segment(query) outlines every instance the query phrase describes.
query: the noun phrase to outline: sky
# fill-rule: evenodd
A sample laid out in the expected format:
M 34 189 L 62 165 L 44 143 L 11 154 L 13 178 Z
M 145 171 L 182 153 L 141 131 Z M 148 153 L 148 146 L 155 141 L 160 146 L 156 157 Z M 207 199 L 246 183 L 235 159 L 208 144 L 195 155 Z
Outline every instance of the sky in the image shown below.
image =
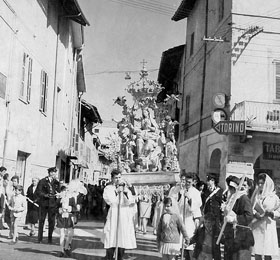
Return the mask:
M 131 73 L 131 80 L 125 80 L 125 71 L 140 71 L 142 67 L 141 61 L 147 61 L 146 68 L 149 70 L 156 70 L 148 74 L 148 78 L 152 80 L 157 80 L 161 57 L 163 52 L 174 47 L 185 43 L 186 31 L 186 19 L 178 22 L 171 21 L 171 18 L 182 0 L 79 0 L 80 7 L 91 26 L 84 27 L 85 39 L 85 46 L 83 50 L 83 58 L 87 92 L 83 96 L 87 101 L 97 107 L 102 120 L 110 120 L 114 119 L 118 121 L 122 118 L 121 107 L 114 104 L 114 100 L 119 96 L 125 96 L 129 99 L 131 98 L 126 89 L 129 83 L 139 80 L 139 72 Z

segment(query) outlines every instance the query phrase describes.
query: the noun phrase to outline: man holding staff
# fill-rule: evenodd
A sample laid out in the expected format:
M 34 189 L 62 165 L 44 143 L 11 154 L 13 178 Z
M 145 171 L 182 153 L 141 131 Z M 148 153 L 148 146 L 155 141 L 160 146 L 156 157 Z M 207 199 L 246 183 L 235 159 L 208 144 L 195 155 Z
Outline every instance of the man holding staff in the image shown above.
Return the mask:
M 136 242 L 134 226 L 133 221 L 133 217 L 129 205 L 134 203 L 134 198 L 131 192 L 125 183 L 121 178 L 121 172 L 115 168 L 111 173 L 112 180 L 111 184 L 107 185 L 104 190 L 103 197 L 105 201 L 110 207 L 107 216 L 106 222 L 104 228 L 104 247 L 106 250 L 106 260 L 113 260 L 114 254 L 116 250 L 116 255 L 115 260 L 123 260 L 125 249 L 132 249 L 136 248 Z
M 178 204 L 178 210 L 180 215 L 183 219 L 183 223 L 185 224 L 188 237 L 191 239 L 199 225 L 199 220 L 201 216 L 201 210 L 202 202 L 201 198 L 200 193 L 193 185 L 193 178 L 194 174 L 190 172 L 183 172 L 181 175 L 181 185 L 174 188 L 170 190 L 169 196 L 176 200 Z M 188 252 L 186 255 L 186 260 L 192 259 L 193 244 L 186 248 Z M 184 245 L 181 246 L 184 247 Z
M 241 180 L 235 176 L 230 176 L 226 179 L 229 189 L 230 195 L 226 206 L 224 211 L 226 224 L 224 232 L 224 260 L 251 260 L 251 256 L 250 247 L 254 245 L 254 240 L 253 235 L 251 230 L 248 226 L 251 222 L 253 218 L 253 214 L 252 207 L 250 200 L 247 195 L 246 191 L 242 187 L 244 180 L 243 176 Z

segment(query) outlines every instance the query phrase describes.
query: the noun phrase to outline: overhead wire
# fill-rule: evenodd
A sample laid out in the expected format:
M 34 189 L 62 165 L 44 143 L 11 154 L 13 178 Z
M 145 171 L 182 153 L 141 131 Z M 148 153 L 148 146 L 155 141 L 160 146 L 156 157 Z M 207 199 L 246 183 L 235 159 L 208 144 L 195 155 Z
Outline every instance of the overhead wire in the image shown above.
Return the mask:
M 176 10 L 172 8 L 170 7 L 172 6 L 166 7 L 168 6 L 157 6 L 152 3 L 141 2 L 133 0 L 109 0 L 109 1 L 125 5 L 132 7 L 149 11 L 156 13 L 162 14 L 163 15 L 172 16 Z
M 278 9 L 274 9 L 270 12 L 269 12 L 262 14 L 256 15 L 256 17 L 254 17 L 253 13 L 251 17 L 252 21 L 245 23 L 240 23 L 240 25 L 246 27 L 257 26 L 264 25 L 264 24 L 269 22 L 270 21 L 265 21 L 263 20 L 275 19 L 279 19 L 280 21 L 280 17 L 276 17 L 272 15 L 280 14 L 280 8 L 276 8 Z M 233 13 L 233 15 L 243 16 L 247 16 L 250 17 L 250 14 L 242 13 Z M 262 27 L 264 26 L 260 26 Z
M 114 74 L 129 73 L 137 73 L 141 71 L 139 70 L 111 70 L 113 71 L 105 70 L 107 71 L 102 71 L 94 73 L 85 73 L 85 75 L 92 76 L 103 74 Z M 147 72 L 153 72 L 158 70 L 160 69 L 151 69 L 147 70 Z
M 109 0 L 109 1 L 126 5 L 132 7 L 149 11 L 156 13 L 159 13 L 163 15 L 171 16 L 173 17 L 176 12 L 181 15 L 185 15 L 189 14 L 191 10 L 187 9 L 179 10 L 179 6 L 175 8 L 175 5 L 171 5 L 160 3 L 159 1 L 139 0 Z

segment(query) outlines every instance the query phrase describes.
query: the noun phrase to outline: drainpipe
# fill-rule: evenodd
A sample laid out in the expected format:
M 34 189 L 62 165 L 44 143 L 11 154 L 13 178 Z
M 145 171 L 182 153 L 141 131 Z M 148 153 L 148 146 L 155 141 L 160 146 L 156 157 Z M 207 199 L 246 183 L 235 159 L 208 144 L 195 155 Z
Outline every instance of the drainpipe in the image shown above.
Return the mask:
M 200 157 L 201 147 L 201 143 L 202 123 L 203 118 L 204 100 L 204 96 L 206 79 L 206 75 L 207 55 L 207 41 L 204 41 L 204 50 L 203 69 L 203 75 L 202 82 L 201 97 L 200 116 L 199 125 L 198 144 L 197 163 L 196 171 L 199 176 Z M 204 34 L 207 39 L 208 36 L 208 18 L 209 0 L 206 0 L 205 11 L 205 32 Z

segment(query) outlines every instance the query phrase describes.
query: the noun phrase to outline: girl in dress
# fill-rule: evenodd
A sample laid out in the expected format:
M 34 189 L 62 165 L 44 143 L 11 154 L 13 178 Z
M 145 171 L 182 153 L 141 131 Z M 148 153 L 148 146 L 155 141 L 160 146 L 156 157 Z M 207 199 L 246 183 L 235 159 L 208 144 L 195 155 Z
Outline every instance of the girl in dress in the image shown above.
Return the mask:
M 67 188 L 66 184 L 61 187 L 61 191 L 59 195 L 58 204 L 58 206 L 57 227 L 60 228 L 60 240 L 61 252 L 59 253 L 59 257 L 70 256 L 71 254 L 70 242 L 71 238 L 70 234 L 72 231 L 74 227 L 74 215 L 77 210 L 75 199 L 72 195 L 67 189 Z
M 181 245 L 180 240 L 180 233 L 182 233 L 185 240 L 189 241 L 185 227 L 181 218 L 178 214 L 174 213 L 172 209 L 172 200 L 170 197 L 166 197 L 163 202 L 164 204 L 164 212 L 160 219 L 157 231 L 157 242 L 159 251 L 162 255 L 162 260 L 175 260 L 179 254 Z

